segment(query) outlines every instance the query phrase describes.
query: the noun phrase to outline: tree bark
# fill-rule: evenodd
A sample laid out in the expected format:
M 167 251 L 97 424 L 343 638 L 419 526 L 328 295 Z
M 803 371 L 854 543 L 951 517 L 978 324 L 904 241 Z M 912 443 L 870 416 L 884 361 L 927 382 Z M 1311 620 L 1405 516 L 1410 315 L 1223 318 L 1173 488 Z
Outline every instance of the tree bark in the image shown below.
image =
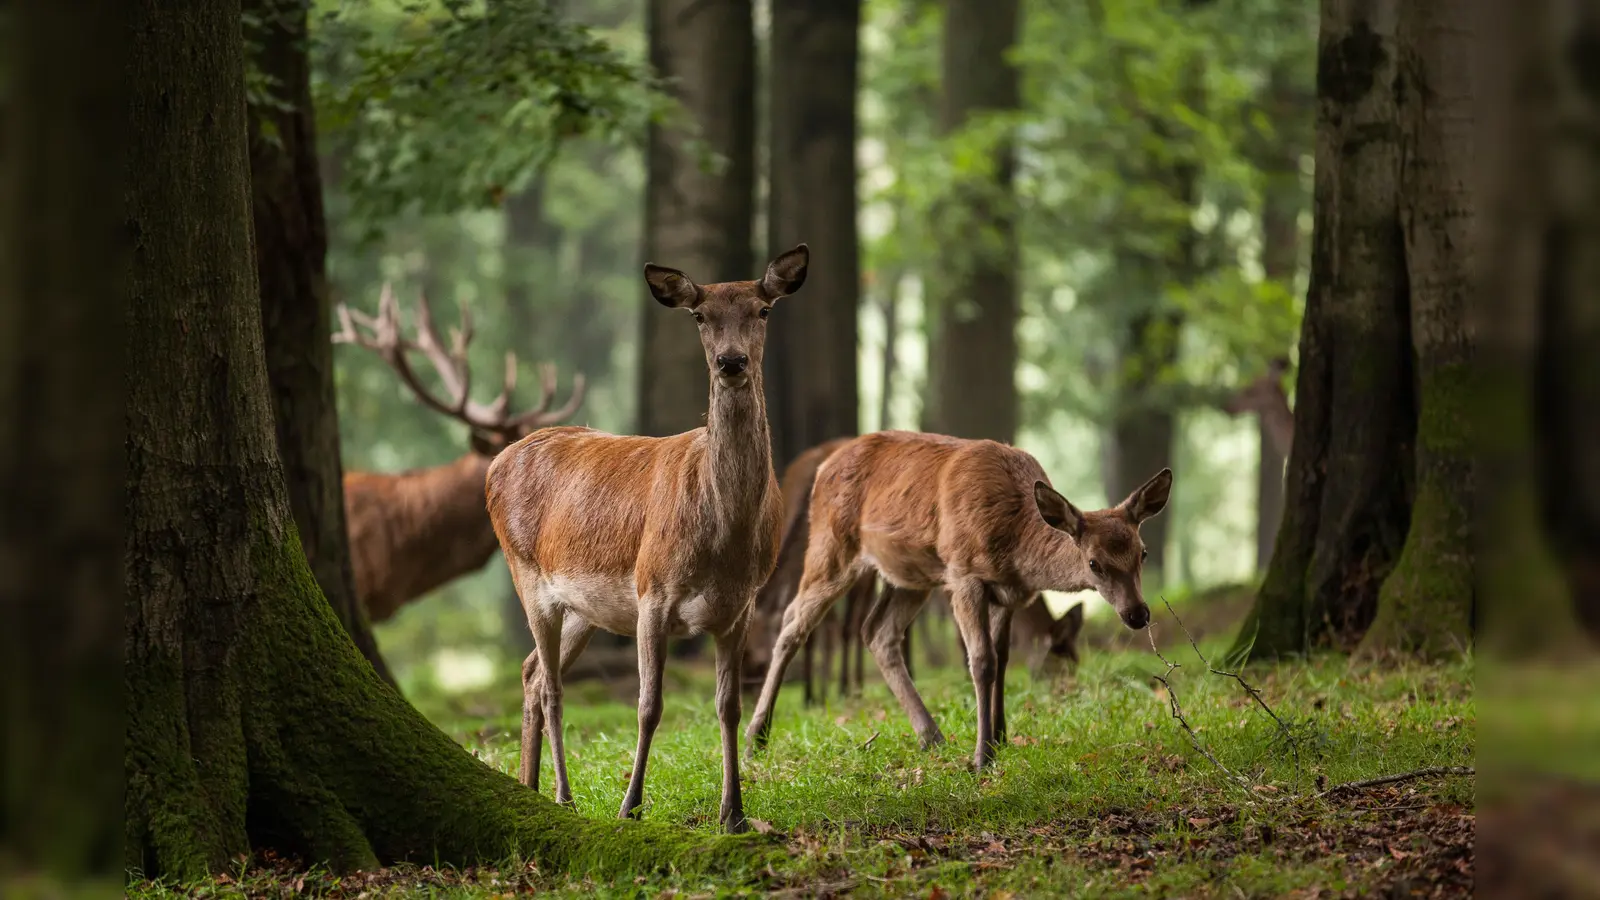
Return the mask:
M 1474 452 L 1468 424 L 1473 358 L 1465 320 L 1466 297 L 1475 282 L 1476 198 L 1472 190 L 1475 135 L 1473 84 L 1475 40 L 1469 27 L 1474 0 L 1408 0 L 1401 7 L 1397 29 L 1402 160 L 1401 208 L 1410 296 L 1410 328 L 1417 372 L 1416 492 L 1404 549 L 1380 592 L 1377 616 L 1362 642 L 1364 651 L 1435 656 L 1464 651 L 1470 643 L 1474 592 L 1470 510 L 1475 492 Z
M 651 64 L 665 80 L 697 132 L 651 124 L 648 138 L 644 260 L 681 269 L 699 283 L 754 279 L 753 232 L 755 172 L 755 58 L 751 0 L 649 0 L 646 12 Z M 709 386 L 706 362 L 694 328 L 682 317 L 665 315 L 657 302 L 642 298 L 639 380 L 639 434 L 655 436 L 671 435 L 700 426 L 706 413 Z M 699 141 L 725 161 L 720 173 L 703 171 L 694 152 Z
M 290 505 L 311 569 L 335 613 L 383 680 L 395 683 L 378 649 L 354 588 L 342 491 L 342 473 L 330 327 L 331 310 L 326 270 L 327 236 L 311 100 L 307 4 L 302 0 L 245 0 L 243 7 L 249 18 L 248 38 L 256 67 L 269 78 L 274 102 L 249 111 L 250 157 L 256 258 L 268 380 L 276 427 L 276 443 L 287 481 Z
M 127 261 L 127 232 L 110 199 L 122 196 L 128 19 L 122 3 L 64 4 L 44 0 L 8 3 L 0 39 L 6 89 L 0 105 L 0 685 L 0 851 L 12 872 L 45 873 L 64 885 L 93 880 L 112 887 L 123 878 L 117 824 L 105 814 L 122 795 L 121 775 L 103 757 L 118 739 L 124 704 L 121 671 L 121 567 L 124 380 L 118 357 L 124 321 L 120 304 Z
M 939 271 L 926 285 L 933 301 L 929 319 L 936 324 L 929 348 L 929 386 L 924 413 L 924 429 L 967 438 L 986 438 L 1009 443 L 1016 439 L 1020 412 L 1015 378 L 1018 356 L 1016 329 L 1019 312 L 1017 277 L 1019 254 L 1015 217 L 1013 141 L 1005 137 L 991 149 L 986 176 L 980 183 L 959 186 L 946 211 L 959 211 L 960 219 L 947 215 L 939 228 Z M 1018 72 L 1004 57 L 1019 34 L 1019 0 L 946 0 L 943 32 L 940 125 L 943 135 L 953 135 L 981 114 L 1013 112 L 1019 105 Z
M 312 575 L 296 532 L 273 434 L 254 262 L 240 5 L 234 0 L 201 4 L 137 3 L 125 43 L 133 59 L 121 77 L 130 90 L 124 218 L 135 242 L 125 352 L 127 395 L 124 679 L 127 687 L 125 754 L 125 862 L 146 877 L 190 878 L 221 870 L 251 848 L 272 848 L 343 870 L 399 860 L 465 864 L 517 853 L 548 867 L 627 873 L 667 865 L 726 868 L 748 864 L 761 844 L 725 838 L 701 841 L 669 827 L 585 820 L 527 790 L 464 752 L 377 677 L 338 622 Z
M 1394 100 L 1394 0 L 1323 0 L 1318 42 L 1318 108 L 1311 279 L 1301 337 L 1296 395 L 1296 434 L 1288 466 L 1285 515 L 1263 587 L 1230 655 L 1234 660 L 1300 654 L 1329 641 L 1344 646 L 1365 631 L 1375 612 L 1378 591 L 1404 544 L 1409 517 L 1415 424 L 1403 242 L 1398 216 L 1399 143 Z
M 774 0 L 772 16 L 773 53 L 769 78 L 770 182 L 767 220 L 769 256 L 805 241 L 816 260 L 807 277 L 808 301 L 778 305 L 771 318 L 766 355 L 767 402 L 776 465 L 785 465 L 801 452 L 827 440 L 859 433 L 857 364 L 860 269 L 857 234 L 856 117 L 858 42 L 861 0 Z

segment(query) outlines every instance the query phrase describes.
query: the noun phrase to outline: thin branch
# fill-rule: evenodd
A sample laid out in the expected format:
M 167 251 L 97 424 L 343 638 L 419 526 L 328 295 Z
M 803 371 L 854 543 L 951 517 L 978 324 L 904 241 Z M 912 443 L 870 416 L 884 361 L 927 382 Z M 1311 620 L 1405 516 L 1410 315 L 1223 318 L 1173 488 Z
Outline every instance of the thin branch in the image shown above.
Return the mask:
M 1433 766 L 1402 773 L 1363 780 L 1342 783 L 1316 794 L 1315 798 L 1323 798 L 1338 793 L 1362 789 L 1440 775 L 1475 776 L 1475 768 L 1468 766 Z
M 1168 678 L 1172 672 L 1182 666 L 1165 658 L 1155 644 L 1153 629 L 1146 629 L 1153 653 L 1168 667 L 1165 672 L 1153 677 L 1163 685 L 1167 692 L 1172 717 L 1179 723 L 1188 736 L 1193 746 L 1234 782 L 1249 794 L 1249 784 L 1248 780 L 1232 772 L 1202 743 L 1183 714 L 1177 695 Z
M 1195 654 L 1211 674 L 1234 679 L 1246 693 L 1258 705 L 1276 722 L 1291 750 L 1298 783 L 1302 775 L 1297 741 L 1287 723 L 1266 703 L 1259 690 L 1247 682 L 1239 674 L 1215 668 L 1200 650 L 1194 637 L 1173 608 L 1163 595 L 1162 600 L 1169 612 L 1184 632 Z

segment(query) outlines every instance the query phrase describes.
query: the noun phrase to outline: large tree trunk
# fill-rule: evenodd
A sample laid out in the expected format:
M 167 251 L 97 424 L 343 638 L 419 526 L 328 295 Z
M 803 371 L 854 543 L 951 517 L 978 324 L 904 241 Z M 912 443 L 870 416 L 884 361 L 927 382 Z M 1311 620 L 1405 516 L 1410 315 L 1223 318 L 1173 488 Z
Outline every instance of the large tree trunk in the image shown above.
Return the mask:
M 752 844 L 725 838 L 691 842 L 676 828 L 586 820 L 547 801 L 464 752 L 379 679 L 350 641 L 313 578 L 296 533 L 273 435 L 252 243 L 240 6 L 236 1 L 136 5 L 127 45 L 133 58 L 122 77 L 131 91 L 124 219 L 136 243 L 127 314 L 125 685 L 125 859 L 129 868 L 149 876 L 191 877 L 222 869 L 251 848 L 271 847 L 345 869 L 402 859 L 459 864 L 522 854 L 546 866 L 628 871 L 668 864 L 719 866 L 749 862 Z
M 393 684 L 354 588 L 346 526 L 330 328 L 331 311 L 326 273 L 327 236 L 311 102 L 306 3 L 302 0 L 245 0 L 244 8 L 254 26 L 247 31 L 255 65 L 268 79 L 273 102 L 249 111 L 251 176 L 256 256 L 267 370 L 276 426 L 276 441 L 288 487 L 290 505 L 311 569 L 336 615 L 381 677 Z
M 55 876 L 63 885 L 90 878 L 112 887 L 123 878 L 116 821 L 105 814 L 122 796 L 121 774 L 103 758 L 117 740 L 124 704 L 121 686 L 121 564 L 124 378 L 118 357 L 124 320 L 119 299 L 126 265 L 127 231 L 110 198 L 121 197 L 127 84 L 124 68 L 129 42 L 127 9 L 119 2 L 76 4 L 34 0 L 7 5 L 0 41 L 6 88 L 0 107 L 0 685 L 0 770 L 5 780 L 0 796 L 0 894 L 20 868 L 24 896 L 31 872 Z
M 648 0 L 647 15 L 651 64 L 684 109 L 691 131 L 652 124 L 648 133 L 645 260 L 683 270 L 700 283 L 755 279 L 753 245 L 755 166 L 755 58 L 751 0 Z M 640 343 L 638 433 L 660 437 L 699 427 L 706 412 L 709 389 L 706 361 L 694 328 L 682 317 L 663 315 L 656 302 L 644 296 Z M 724 159 L 720 172 L 703 170 L 694 147 L 700 142 Z
M 960 187 L 949 200 L 939 228 L 939 271 L 926 285 L 933 301 L 928 318 L 934 325 L 928 360 L 929 386 L 925 400 L 924 429 L 962 437 L 1014 442 L 1019 425 L 1019 400 L 1015 382 L 1018 357 L 1016 330 L 1019 308 L 1017 273 L 1019 252 L 1014 209 L 1014 146 L 1008 138 L 992 148 L 984 180 Z M 1016 110 L 1019 102 L 1018 72 L 1004 57 L 1019 35 L 1019 0 L 946 0 L 943 34 L 940 127 L 945 135 L 956 133 L 978 114 Z
M 767 219 L 769 251 L 773 254 L 807 241 L 816 261 L 806 278 L 812 301 L 791 306 L 780 304 L 773 314 L 766 360 L 768 408 L 775 462 L 784 466 L 802 451 L 830 439 L 858 433 L 857 322 L 860 280 L 857 232 L 856 124 L 857 53 L 861 0 L 773 0 L 773 50 L 770 75 L 770 189 Z
M 1282 284 L 1287 290 L 1294 291 L 1299 271 L 1301 243 L 1298 223 L 1307 199 L 1301 184 L 1300 159 L 1310 142 L 1310 117 L 1299 114 L 1307 105 L 1286 66 L 1277 66 L 1271 76 L 1268 97 L 1274 132 L 1273 139 L 1261 148 L 1260 166 L 1264 177 L 1261 216 L 1262 245 L 1261 256 L 1264 277 Z M 1257 476 L 1257 570 L 1266 571 L 1283 517 L 1285 457 L 1272 438 L 1265 415 L 1256 415 L 1259 456 Z
M 1473 608 L 1473 555 L 1470 514 L 1475 489 L 1474 452 L 1467 420 L 1472 388 L 1469 368 L 1474 364 L 1465 320 L 1466 296 L 1475 282 L 1476 197 L 1470 186 L 1474 177 L 1475 101 L 1473 87 L 1476 48 L 1472 30 L 1461 27 L 1473 14 L 1473 0 L 1407 0 L 1401 6 L 1397 31 L 1400 83 L 1397 92 L 1402 138 L 1401 220 L 1405 235 L 1411 334 L 1417 372 L 1416 490 L 1407 538 L 1397 564 L 1380 591 L 1377 616 L 1362 643 L 1365 651 L 1438 655 L 1465 650 L 1470 643 Z
M 1231 655 L 1235 658 L 1268 658 L 1304 652 L 1329 640 L 1345 645 L 1364 631 L 1376 611 L 1378 589 L 1400 553 L 1409 517 L 1415 424 L 1403 242 L 1397 211 L 1399 147 L 1394 101 L 1394 1 L 1323 0 L 1319 34 L 1318 109 L 1311 278 L 1301 336 L 1295 412 L 1296 430 L 1288 467 L 1285 515 L 1264 584 Z

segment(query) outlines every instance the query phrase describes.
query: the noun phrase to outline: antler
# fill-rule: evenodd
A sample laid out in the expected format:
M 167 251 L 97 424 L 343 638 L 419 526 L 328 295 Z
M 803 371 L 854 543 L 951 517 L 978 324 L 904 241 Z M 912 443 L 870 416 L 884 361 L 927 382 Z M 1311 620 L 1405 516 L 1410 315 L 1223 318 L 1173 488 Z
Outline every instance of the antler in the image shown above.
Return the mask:
M 514 353 L 507 351 L 503 387 L 494 400 L 484 405 L 470 400 L 471 375 L 465 350 L 473 335 L 472 320 L 464 304 L 461 309 L 461 327 L 453 330 L 448 351 L 440 339 L 425 295 L 419 294 L 416 313 L 417 337 L 413 342 L 402 334 L 399 319 L 399 304 L 389 283 L 383 285 L 376 319 L 341 303 L 336 309 L 341 328 L 332 338 L 333 342 L 355 344 L 376 352 L 397 374 L 402 381 L 425 406 L 463 422 L 474 429 L 513 437 L 569 418 L 582 404 L 586 382 L 582 374 L 575 375 L 572 392 L 566 403 L 553 411 L 549 409 L 557 388 L 557 373 L 553 364 L 541 364 L 541 398 L 538 407 L 518 415 L 507 414 L 517 379 L 517 360 Z M 426 356 L 443 384 L 447 399 L 440 399 L 421 382 L 406 355 L 416 350 Z

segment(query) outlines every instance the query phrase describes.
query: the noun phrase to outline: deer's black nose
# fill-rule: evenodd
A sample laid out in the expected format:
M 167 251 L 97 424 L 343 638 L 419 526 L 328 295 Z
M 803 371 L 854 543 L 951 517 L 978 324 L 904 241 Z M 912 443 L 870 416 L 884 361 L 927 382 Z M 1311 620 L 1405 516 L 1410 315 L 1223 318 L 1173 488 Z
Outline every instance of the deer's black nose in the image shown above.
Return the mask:
M 1137 630 L 1144 628 L 1150 622 L 1150 613 L 1147 606 L 1141 605 L 1125 612 L 1122 617 L 1125 623 L 1130 629 Z
M 731 377 L 741 374 L 746 370 L 749 361 L 747 355 L 741 354 L 719 354 L 715 360 L 718 371 L 724 376 Z

